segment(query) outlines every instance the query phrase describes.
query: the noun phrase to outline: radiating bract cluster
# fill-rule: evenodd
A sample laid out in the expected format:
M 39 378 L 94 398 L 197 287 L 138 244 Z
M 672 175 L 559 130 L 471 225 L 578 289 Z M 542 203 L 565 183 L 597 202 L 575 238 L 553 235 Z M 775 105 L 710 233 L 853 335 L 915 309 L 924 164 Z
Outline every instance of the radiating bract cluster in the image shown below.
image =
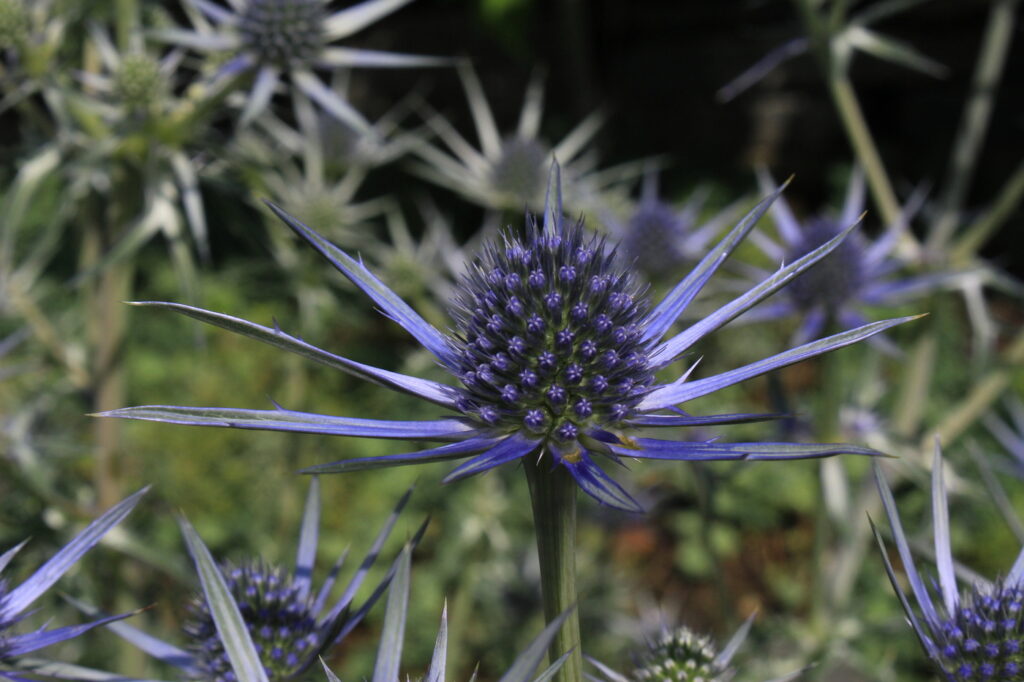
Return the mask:
M 794 340 L 801 343 L 830 327 L 853 328 L 863 324 L 869 319 L 868 311 L 875 306 L 894 306 L 933 291 L 954 281 L 958 275 L 949 271 L 905 276 L 898 275 L 908 264 L 894 254 L 904 226 L 892 225 L 874 241 L 870 241 L 861 234 L 853 234 L 815 266 L 793 280 L 782 298 L 746 315 L 745 321 L 776 319 L 795 316 L 803 320 Z M 776 243 L 762 234 L 757 244 L 772 261 L 789 262 L 815 250 L 840 234 L 864 212 L 865 190 L 863 174 L 855 169 L 852 174 L 842 210 L 834 215 L 820 214 L 800 222 L 783 198 L 773 205 L 772 211 L 782 243 Z M 880 350 L 892 353 L 899 351 L 881 335 L 871 340 Z M 762 173 L 762 186 L 769 187 L 773 181 Z M 905 213 L 915 210 L 912 205 Z
M 829 456 L 842 453 L 874 455 L 874 450 L 845 444 L 741 443 L 633 438 L 623 432 L 646 427 L 689 427 L 748 422 L 774 418 L 763 414 L 688 415 L 676 406 L 765 372 L 862 340 L 910 318 L 883 321 L 831 336 L 721 374 L 689 381 L 690 371 L 664 385 L 653 380 L 655 372 L 672 364 L 702 339 L 780 288 L 837 247 L 853 227 L 676 335 L 667 335 L 675 321 L 782 190 L 765 199 L 656 305 L 648 309 L 631 277 L 601 240 L 586 235 L 582 226 L 564 219 L 557 165 L 553 167 L 542 225 L 529 216 L 526 237 L 487 247 L 471 265 L 453 311 L 457 332 L 449 337 L 427 322 L 362 264 L 277 207 L 270 206 L 298 234 L 310 242 L 389 316 L 415 337 L 463 386 L 458 388 L 365 365 L 325 352 L 291 335 L 236 318 L 180 304 L 153 303 L 294 352 L 457 412 L 455 417 L 425 421 L 392 421 L 317 415 L 278 408 L 273 410 L 155 406 L 123 408 L 104 415 L 185 424 L 446 442 L 450 444 L 412 453 L 352 459 L 306 469 L 312 474 L 469 458 L 443 480 L 452 482 L 531 455 L 566 469 L 585 492 L 604 504 L 638 512 L 640 505 L 596 463 L 594 457 L 684 460 L 773 460 Z
M 229 57 L 217 70 L 217 80 L 253 74 L 253 84 L 240 119 L 242 125 L 250 123 L 267 108 L 284 75 L 288 75 L 297 97 L 307 97 L 329 114 L 366 134 L 372 134 L 372 129 L 363 116 L 344 98 L 323 83 L 315 71 L 357 68 L 393 68 L 437 66 L 449 63 L 447 59 L 342 47 L 333 43 L 354 34 L 413 0 L 370 0 L 336 12 L 328 11 L 327 0 L 237 0 L 225 7 L 208 0 L 184 0 L 190 7 L 195 30 L 163 29 L 154 33 L 166 41 L 210 53 L 228 53 Z
M 899 584 L 879 533 L 875 530 L 886 570 L 908 618 L 925 652 L 949 682 L 993 682 L 997 680 L 1021 680 L 1024 675 L 1024 548 L 1005 578 L 989 582 L 978 576 L 962 595 L 958 588 L 950 544 L 948 509 L 940 448 L 937 443 L 932 466 L 932 511 L 934 523 L 934 540 L 938 579 L 936 589 L 942 597 L 937 603 L 915 566 L 907 538 L 903 530 L 893 496 L 879 468 L 874 471 L 898 551 L 919 610 L 914 610 Z

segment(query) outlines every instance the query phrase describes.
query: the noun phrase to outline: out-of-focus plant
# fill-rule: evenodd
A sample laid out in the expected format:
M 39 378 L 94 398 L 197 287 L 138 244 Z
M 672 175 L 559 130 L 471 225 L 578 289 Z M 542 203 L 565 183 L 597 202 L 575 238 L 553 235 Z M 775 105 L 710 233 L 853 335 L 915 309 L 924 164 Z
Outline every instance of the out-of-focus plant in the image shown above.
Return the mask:
M 405 5 L 412 0 L 370 0 L 332 13 L 323 0 L 245 0 L 222 5 L 212 0 L 183 0 L 193 26 L 191 30 L 175 28 L 158 30 L 155 35 L 168 42 L 195 49 L 210 55 L 213 80 L 245 80 L 253 83 L 238 124 L 245 126 L 266 109 L 279 85 L 286 79 L 295 98 L 302 97 L 317 103 L 323 110 L 366 135 L 374 134 L 371 125 L 340 93 L 326 86 L 316 72 L 356 68 L 397 68 L 443 66 L 451 63 L 449 59 L 337 46 L 335 42 L 351 36 Z
M 552 161 L 557 161 L 563 169 L 567 205 L 576 210 L 595 207 L 599 194 L 608 187 L 638 174 L 640 164 L 628 164 L 604 171 L 597 171 L 597 154 L 591 143 L 606 118 L 600 111 L 590 114 L 556 144 L 550 146 L 541 136 L 543 108 L 543 79 L 537 75 L 528 84 L 515 132 L 501 133 L 476 72 L 468 63 L 461 63 L 459 72 L 475 128 L 478 150 L 440 114 L 432 112 L 427 118 L 427 123 L 447 149 L 433 144 L 418 145 L 413 151 L 423 162 L 411 165 L 411 170 L 428 181 L 457 192 L 466 198 L 491 210 L 521 211 L 524 205 L 535 210 L 543 205 L 545 194 L 545 180 Z
M 671 277 L 672 273 L 698 262 L 707 252 L 711 243 L 738 215 L 740 202 L 736 202 L 706 220 L 701 221 L 701 214 L 708 197 L 707 188 L 695 190 L 683 204 L 677 207 L 659 197 L 657 169 L 648 169 L 644 174 L 640 198 L 624 212 L 609 209 L 601 213 L 601 221 L 618 244 L 625 257 L 647 275 L 653 277 Z

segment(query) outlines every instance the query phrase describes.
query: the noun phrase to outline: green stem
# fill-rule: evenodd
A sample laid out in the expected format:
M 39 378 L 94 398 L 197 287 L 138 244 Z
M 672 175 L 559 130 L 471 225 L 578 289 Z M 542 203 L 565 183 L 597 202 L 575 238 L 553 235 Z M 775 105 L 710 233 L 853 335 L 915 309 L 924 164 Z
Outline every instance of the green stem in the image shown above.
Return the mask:
M 575 561 L 576 503 L 577 485 L 564 466 L 551 469 L 548 461 L 536 462 L 529 456 L 525 460 L 525 468 L 530 490 L 538 548 L 543 599 L 546 622 L 550 622 L 568 609 L 572 611 L 549 649 L 549 657 L 552 662 L 566 652 L 571 652 L 554 678 L 556 682 L 580 682 L 583 678 L 583 665 L 577 604 Z
M 965 105 L 943 192 L 939 199 L 938 216 L 928 235 L 928 245 L 933 251 L 943 248 L 952 237 L 960 217 L 960 211 L 976 167 L 979 153 L 987 131 L 996 94 L 1013 37 L 1017 0 L 1001 0 L 992 3 L 986 28 L 972 82 L 970 95 Z
M 854 152 L 863 168 L 872 196 L 884 223 L 891 229 L 896 229 L 901 219 L 901 209 L 887 173 L 867 124 L 851 83 L 845 74 L 837 74 L 830 77 L 829 89 Z M 908 232 L 904 232 L 909 240 L 913 239 Z
M 831 22 L 823 19 L 818 15 L 816 4 L 810 0 L 796 0 L 796 6 L 811 41 L 812 50 L 818 61 L 831 96 L 854 153 L 863 168 L 870 192 L 884 223 L 891 229 L 898 229 L 901 218 L 901 208 L 854 90 L 843 65 L 833 58 L 831 44 L 833 33 L 839 30 L 845 11 L 845 6 L 831 17 Z M 904 231 L 900 240 L 915 248 L 917 242 L 908 231 Z

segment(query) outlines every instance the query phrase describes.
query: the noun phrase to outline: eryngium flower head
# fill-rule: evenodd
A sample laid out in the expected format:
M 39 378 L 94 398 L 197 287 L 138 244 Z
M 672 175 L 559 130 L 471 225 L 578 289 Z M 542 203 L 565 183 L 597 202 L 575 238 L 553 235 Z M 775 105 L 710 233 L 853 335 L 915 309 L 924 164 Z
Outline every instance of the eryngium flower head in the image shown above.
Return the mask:
M 22 0 L 0 0 L 0 48 L 9 48 L 27 40 L 30 30 L 30 18 Z
M 325 84 L 315 71 L 334 71 L 355 68 L 397 68 L 448 65 L 448 59 L 341 47 L 334 42 L 349 37 L 413 0 L 367 0 L 336 12 L 328 11 L 329 0 L 232 0 L 226 7 L 209 0 L 183 0 L 193 11 L 195 30 L 169 29 L 157 31 L 156 35 L 168 41 L 209 53 L 228 53 L 229 57 L 218 70 L 215 81 L 247 74 L 254 74 L 252 89 L 239 121 L 245 126 L 266 109 L 282 78 L 286 73 L 297 97 L 307 97 L 332 116 L 366 134 L 373 132 L 366 120 L 347 100 Z
M 952 682 L 973 682 L 1024 679 L 1024 548 L 1005 578 L 989 582 L 979 578 L 963 594 L 959 593 L 950 546 L 948 507 L 942 470 L 943 466 L 940 447 L 936 444 L 932 468 L 932 492 L 935 552 L 938 578 L 936 588 L 928 589 L 936 582 L 923 580 L 915 565 L 892 494 L 879 467 L 875 469 L 876 478 L 898 551 L 917 606 L 915 611 L 899 584 L 880 535 L 875 531 L 887 573 L 924 651 L 946 679 Z M 932 590 L 940 592 L 941 598 L 937 603 L 932 597 Z
M 711 637 L 700 634 L 684 626 L 672 628 L 663 627 L 660 634 L 647 641 L 645 649 L 637 655 L 633 669 L 626 675 L 619 673 L 597 660 L 589 657 L 590 661 L 604 677 L 595 679 L 610 682 L 730 682 L 737 672 L 729 664 L 745 640 L 753 621 L 751 616 L 732 636 L 723 649 L 719 650 Z M 770 681 L 775 682 L 785 682 L 796 678 L 803 671 L 796 671 Z
M 24 655 L 77 636 L 95 627 L 121 619 L 131 614 L 106 617 L 82 625 L 68 626 L 47 630 L 42 628 L 23 634 L 12 633 L 13 627 L 31 613 L 26 610 L 111 529 L 129 514 L 147 491 L 148 487 L 135 493 L 111 508 L 95 520 L 45 563 L 31 576 L 13 590 L 2 576 L 3 571 L 28 541 L 23 542 L 0 555 L 0 665 Z M 17 681 L 24 678 L 7 675 L 0 669 L 0 677 Z
M 252 560 L 238 565 L 224 565 L 222 571 L 227 585 L 237 604 L 267 673 L 273 679 L 284 679 L 299 672 L 319 645 L 314 597 L 292 573 L 280 567 L 268 565 L 260 560 Z M 201 594 L 192 601 L 184 629 L 191 641 L 190 646 L 198 673 L 197 678 L 204 680 L 228 680 L 233 670 L 205 598 Z
M 238 30 L 246 47 L 264 64 L 286 68 L 293 62 L 304 63 L 312 60 L 325 45 L 324 22 L 328 16 L 323 0 L 248 0 L 239 16 Z
M 424 421 L 391 421 L 308 414 L 280 408 L 268 411 L 227 408 L 135 407 L 104 413 L 113 416 L 188 424 L 449 442 L 420 452 L 348 460 L 312 468 L 306 472 L 337 472 L 471 457 L 445 477 L 449 482 L 530 456 L 567 469 L 583 490 L 605 504 L 636 511 L 640 506 L 596 464 L 599 456 L 618 464 L 621 458 L 688 460 L 768 460 L 827 456 L 840 453 L 877 454 L 874 450 L 843 444 L 733 443 L 632 438 L 625 433 L 638 428 L 704 426 L 770 419 L 772 415 L 746 414 L 692 416 L 676 406 L 771 370 L 863 339 L 905 320 L 887 320 L 828 337 L 716 376 L 689 381 L 690 372 L 663 385 L 653 378 L 706 336 L 765 298 L 836 247 L 848 232 L 774 273 L 763 282 L 680 333 L 665 337 L 677 318 L 782 189 L 763 201 L 655 306 L 647 302 L 644 292 L 605 241 L 589 234 L 583 225 L 563 219 L 556 165 L 542 225 L 529 218 L 525 232 L 487 246 L 470 266 L 452 310 L 456 331 L 450 336 L 438 331 L 358 261 L 273 205 L 272 209 L 297 233 L 310 242 L 390 317 L 413 335 L 462 385 L 457 387 L 376 368 L 324 351 L 279 330 L 181 304 L 153 303 L 289 350 L 454 411 L 453 417 Z
M 167 91 L 168 80 L 159 62 L 148 54 L 129 54 L 122 57 L 114 77 L 114 90 L 117 98 L 130 109 L 137 110 L 151 108 L 160 101 Z
M 462 413 L 505 433 L 519 432 L 526 438 L 540 437 L 571 447 L 583 435 L 597 429 L 620 429 L 655 381 L 648 359 L 655 343 L 643 338 L 641 322 L 648 310 L 644 293 L 628 270 L 611 254 L 604 240 L 586 232 L 581 221 L 558 233 L 545 232 L 532 224 L 522 239 L 507 234 L 500 244 L 488 244 L 465 276 L 451 309 L 458 328 L 452 343 L 457 362 L 456 372 L 465 387 L 458 406 Z
M 707 251 L 710 243 L 736 215 L 735 206 L 730 206 L 703 224 L 699 223 L 700 214 L 707 198 L 706 191 L 697 190 L 678 208 L 659 198 L 657 172 L 652 170 L 645 174 L 640 199 L 622 219 L 610 214 L 603 216 L 603 221 L 611 235 L 618 240 L 627 262 L 635 263 L 643 272 L 658 276 L 670 274 L 685 264 L 691 265 L 699 261 Z
M 478 144 L 476 148 L 439 113 L 426 119 L 442 144 L 421 143 L 410 150 L 423 161 L 410 167 L 426 180 L 460 193 L 468 199 L 488 209 L 518 211 L 525 206 L 535 209 L 543 205 L 547 172 L 554 159 L 564 165 L 567 200 L 575 209 L 594 203 L 596 197 L 620 181 L 637 175 L 634 165 L 628 164 L 596 173 L 596 155 L 590 144 L 602 125 L 604 116 L 598 111 L 583 119 L 559 142 L 551 144 L 540 135 L 543 112 L 543 83 L 541 77 L 534 77 L 528 86 L 515 130 L 500 130 L 476 72 L 468 63 L 459 64 L 459 73 L 473 120 Z
M 893 253 L 905 224 L 891 226 L 878 238 L 871 242 L 860 233 L 852 235 L 826 257 L 795 279 L 785 292 L 786 296 L 745 316 L 746 322 L 797 316 L 803 321 L 793 340 L 798 343 L 813 337 L 829 326 L 851 328 L 864 324 L 868 317 L 866 311 L 877 306 L 895 306 L 952 283 L 959 275 L 950 271 L 898 278 L 893 276 L 908 265 Z M 840 234 L 864 212 L 865 188 L 863 174 L 856 168 L 851 174 L 844 206 L 837 215 L 818 214 L 801 223 L 782 198 L 772 207 L 781 245 L 762 235 L 758 245 L 773 262 L 790 262 L 811 252 Z M 881 335 L 871 341 L 882 350 L 895 353 L 896 348 Z M 906 224 L 915 209 L 913 201 L 900 220 Z M 761 174 L 762 186 L 770 186 L 772 181 L 766 174 Z
M 189 678 L 206 682 L 236 682 L 238 660 L 231 658 L 230 646 L 238 637 L 224 637 L 216 610 L 225 606 L 211 597 L 211 577 L 202 567 L 206 560 L 211 571 L 219 571 L 231 603 L 229 609 L 236 609 L 247 632 L 255 660 L 249 661 L 250 668 L 262 668 L 269 682 L 299 679 L 319 657 L 324 655 L 351 632 L 383 594 L 394 571 L 394 566 L 361 605 L 355 607 L 355 596 L 367 577 L 412 491 L 401 498 L 340 597 L 333 604 L 329 600 L 347 552 L 338 559 L 319 589 L 314 589 L 313 576 L 317 551 L 320 510 L 320 491 L 318 478 L 313 477 L 307 498 L 293 567 L 272 565 L 257 558 L 217 567 L 202 541 L 186 521 L 182 524 L 189 550 L 197 566 L 202 590 L 190 604 L 184 629 L 189 640 L 184 650 L 125 625 L 115 632 L 142 650 L 179 669 Z M 416 546 L 426 527 L 425 522 L 410 541 L 411 546 Z
M 641 655 L 639 663 L 632 673 L 632 678 L 638 682 L 721 682 L 732 677 L 732 671 L 727 670 L 723 662 L 716 660 L 717 652 L 710 637 L 698 634 L 687 628 L 683 627 L 665 631 L 661 637 L 651 643 L 647 651 Z

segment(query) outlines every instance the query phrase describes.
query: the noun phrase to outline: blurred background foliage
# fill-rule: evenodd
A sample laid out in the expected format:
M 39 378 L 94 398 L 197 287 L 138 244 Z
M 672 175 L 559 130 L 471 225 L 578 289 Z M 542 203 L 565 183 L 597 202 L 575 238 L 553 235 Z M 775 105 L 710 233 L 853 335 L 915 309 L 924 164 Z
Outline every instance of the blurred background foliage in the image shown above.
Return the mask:
M 285 161 L 287 137 L 252 153 L 229 102 L 186 137 L 110 151 L 127 119 L 90 131 L 72 92 L 84 88 L 80 72 L 98 69 L 87 25 L 117 33 L 119 1 L 32 3 L 31 43 L 45 69 L 25 57 L 29 49 L 7 42 L 0 122 L 0 249 L 0 549 L 32 537 L 21 559 L 34 566 L 99 509 L 147 482 L 156 487 L 141 510 L 62 583 L 64 591 L 116 610 L 153 604 L 137 625 L 180 643 L 180 620 L 195 584 L 173 516 L 183 510 L 218 557 L 260 556 L 288 563 L 293 552 L 307 482 L 293 472 L 310 464 L 412 449 L 406 444 L 133 423 L 100 426 L 85 413 L 133 404 L 231 405 L 265 409 L 270 398 L 295 409 L 359 416 L 432 417 L 431 408 L 267 347 L 157 310 L 123 307 L 120 300 L 179 300 L 281 328 L 359 361 L 443 380 L 440 369 L 309 249 L 297 245 L 262 205 Z M 595 109 L 608 116 L 592 145 L 603 169 L 644 158 L 639 167 L 659 167 L 661 198 L 677 205 L 699 186 L 708 191 L 704 220 L 741 197 L 756 197 L 755 165 L 795 179 L 784 195 L 800 216 L 840 205 L 853 160 L 847 131 L 829 95 L 829 69 L 807 57 L 787 61 L 729 103 L 715 93 L 771 50 L 806 33 L 797 2 L 708 3 L 505 0 L 418 0 L 357 35 L 356 47 L 471 58 L 500 128 L 514 126 L 530 77 L 544 75 L 543 140 L 559 140 Z M 826 463 L 677 465 L 647 463 L 634 468 L 627 485 L 650 512 L 633 517 L 582 502 L 579 558 L 586 651 L 622 668 L 652 623 L 677 621 L 725 639 L 749 613 L 759 614 L 738 663 L 750 681 L 817 662 L 808 679 L 850 680 L 924 679 L 926 667 L 863 531 L 865 510 L 880 515 L 866 462 L 839 460 Z M 978 471 L 972 448 L 1003 486 L 1012 510 L 1024 506 L 1023 469 L 977 420 L 1006 394 L 1024 391 L 1020 278 L 1024 274 L 1019 197 L 1011 192 L 1024 154 L 1024 41 L 1015 40 L 1005 56 L 1004 76 L 957 220 L 970 224 L 1013 195 L 1001 230 L 970 253 L 1005 285 L 985 290 L 983 307 L 950 291 L 934 291 L 885 315 L 931 313 L 890 335 L 904 355 L 888 358 L 865 344 L 714 395 L 700 404 L 701 412 L 781 411 L 793 415 L 778 425 L 752 424 L 729 431 L 730 440 L 839 437 L 901 456 L 889 466 L 908 533 L 923 539 L 929 515 L 925 444 L 939 431 L 953 470 L 953 550 L 962 563 L 989 577 L 1006 571 L 1022 543 Z M 405 663 L 413 674 L 426 668 L 442 603 L 449 601 L 451 668 L 466 678 L 478 662 L 483 680 L 499 675 L 540 627 L 539 579 L 526 488 L 519 473 L 499 470 L 472 481 L 441 487 L 444 465 L 323 477 L 322 570 L 348 545 L 359 555 L 407 486 L 417 490 L 387 548 L 390 557 L 429 514 L 428 533 L 415 555 Z M 923 243 L 935 215 L 987 21 L 999 2 L 910 2 L 878 26 L 943 66 L 938 74 L 921 74 L 865 54 L 854 58 L 847 71 L 898 196 L 924 188 L 927 207 L 910 226 Z M 439 325 L 458 264 L 483 231 L 522 221 L 521 212 L 480 207 L 409 172 L 409 151 L 365 172 L 349 202 L 384 201 L 335 225 L 313 225 L 364 257 Z M 455 69 L 356 70 L 346 77 L 347 99 L 372 122 L 404 102 L 398 126 L 427 141 L 431 116 L 440 116 L 473 142 L 473 122 Z M 142 239 L 127 227 L 154 199 L 147 189 L 158 143 L 185 154 L 198 175 L 206 235 L 188 229 L 191 218 L 159 219 Z M 699 352 L 707 369 L 731 368 L 782 349 L 797 325 L 786 321 L 730 326 Z M 65 644 L 62 658 L 148 677 L 170 674 L 105 632 Z M 365 678 L 371 670 L 381 615 L 378 608 L 329 661 L 343 679 Z M 160 27 L 185 22 L 181 5 L 164 0 L 139 4 L 139 25 Z M 327 176 L 336 179 L 357 164 L 343 158 L 345 130 L 323 144 Z M 637 173 L 612 187 L 612 208 L 640 195 Z M 870 203 L 864 231 L 884 234 L 883 213 Z M 776 267 L 749 244 L 733 260 Z M 913 267 L 944 267 L 951 260 L 918 255 Z M 198 82 L 203 68 L 186 57 L 183 70 Z M 840 418 L 820 419 L 823 405 L 841 407 Z M 282 106 L 282 125 L 298 126 L 295 113 Z M 0 23 L 19 2 L 0 0 Z M 184 99 L 193 85 L 181 82 L 170 93 Z M 603 208 L 579 207 L 598 225 Z M 893 3 L 850 3 L 859 12 Z M 445 238 L 427 249 L 433 228 Z M 79 616 L 58 604 L 64 622 Z M 740 264 L 724 279 L 746 276 Z M 167 46 L 147 41 L 160 58 Z M 989 325 L 979 334 L 977 309 Z

